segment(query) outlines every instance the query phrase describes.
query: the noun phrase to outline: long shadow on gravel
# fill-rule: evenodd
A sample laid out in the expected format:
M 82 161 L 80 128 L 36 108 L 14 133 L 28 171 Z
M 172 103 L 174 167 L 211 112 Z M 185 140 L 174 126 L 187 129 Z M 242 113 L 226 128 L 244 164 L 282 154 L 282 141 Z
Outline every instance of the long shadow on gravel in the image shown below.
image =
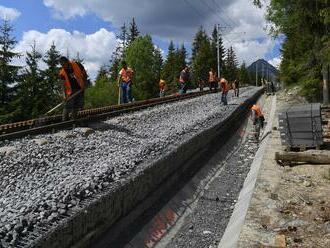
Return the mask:
M 225 194 L 224 196 L 217 193 L 204 192 L 202 198 L 200 195 L 208 180 L 212 179 L 215 175 L 226 163 L 219 163 L 219 161 L 226 161 L 231 154 L 239 157 L 239 154 L 234 154 L 233 151 L 239 151 L 243 141 L 245 144 L 247 121 L 243 125 L 242 122 L 230 127 L 232 129 L 224 136 L 215 138 L 213 142 L 201 152 L 197 158 L 186 162 L 192 164 L 189 171 L 184 173 L 174 185 L 167 187 L 164 194 L 157 196 L 160 198 L 151 207 L 136 219 L 129 216 L 126 217 L 126 222 L 131 224 L 125 224 L 121 223 L 114 227 L 99 240 L 99 242 L 92 247 L 153 247 L 162 240 L 162 239 L 176 223 L 185 213 L 187 209 L 192 211 L 191 206 L 198 197 L 200 201 L 206 201 L 218 203 L 225 203 L 218 207 L 224 208 L 224 217 L 220 228 L 224 229 L 231 215 L 233 202 L 237 197 L 246 175 L 249 168 L 242 172 L 238 171 L 242 177 L 236 188 L 234 195 L 227 196 L 225 193 L 231 191 L 232 183 L 236 179 L 227 174 L 224 180 L 225 186 L 221 192 Z M 190 224 L 182 229 L 188 230 L 178 230 L 177 232 L 192 234 L 197 230 L 195 224 Z M 175 243 L 173 247 L 186 247 Z M 198 247 L 196 246 L 191 246 L 188 241 L 187 247 Z M 209 241 L 206 243 L 211 244 L 216 241 Z M 236 173 L 231 170 L 227 173 Z M 217 243 L 220 237 L 216 237 Z
M 105 122 L 94 122 L 89 124 L 88 123 L 88 127 L 92 128 L 96 130 L 103 131 L 111 130 L 119 132 L 125 133 L 129 136 L 131 136 L 143 139 L 145 137 L 136 134 L 131 131 L 131 130 L 119 125 L 110 124 Z

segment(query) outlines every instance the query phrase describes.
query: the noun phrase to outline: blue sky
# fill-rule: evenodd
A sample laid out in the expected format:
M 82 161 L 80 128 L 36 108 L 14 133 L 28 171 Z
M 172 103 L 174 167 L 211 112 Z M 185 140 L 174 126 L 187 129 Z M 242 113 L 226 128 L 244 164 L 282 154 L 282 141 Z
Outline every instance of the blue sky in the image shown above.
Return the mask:
M 53 28 L 57 28 L 64 29 L 71 32 L 75 30 L 81 31 L 85 33 L 93 33 L 97 31 L 101 28 L 107 28 L 116 31 L 116 29 L 109 22 L 105 22 L 94 14 L 89 14 L 83 17 L 75 17 L 69 20 L 59 19 L 53 17 L 52 10 L 44 5 L 42 0 L 1 0 L 0 3 L 5 7 L 17 9 L 21 13 L 20 17 L 13 22 L 15 30 L 15 37 L 19 40 L 22 38 L 23 32 L 33 29 L 37 30 L 41 32 L 46 32 Z
M 70 0 L 0 0 L 0 17 L 4 16 L 3 11 L 11 17 L 14 28 L 14 34 L 18 42 L 17 50 L 25 54 L 35 40 L 42 53 L 54 41 L 58 48 L 64 54 L 68 49 L 71 54 L 79 53 L 86 61 L 88 70 L 94 75 L 100 66 L 106 63 L 117 43 L 116 36 L 118 29 L 124 22 L 129 23 L 134 15 L 140 30 L 143 34 L 151 34 L 156 45 L 160 47 L 166 56 L 168 44 L 171 39 L 176 44 L 184 43 L 189 50 L 191 46 L 191 40 L 201 24 L 209 31 L 213 28 L 214 24 L 219 23 L 227 27 L 224 39 L 226 47 L 233 46 L 240 61 L 249 64 L 260 58 L 264 58 L 276 66 L 280 61 L 280 53 L 281 43 L 270 38 L 264 30 L 265 23 L 264 16 L 265 10 L 259 10 L 252 5 L 250 0 L 205 0 L 208 6 L 201 6 L 199 0 L 138 0 L 138 6 L 136 0 L 119 1 L 115 0 Z

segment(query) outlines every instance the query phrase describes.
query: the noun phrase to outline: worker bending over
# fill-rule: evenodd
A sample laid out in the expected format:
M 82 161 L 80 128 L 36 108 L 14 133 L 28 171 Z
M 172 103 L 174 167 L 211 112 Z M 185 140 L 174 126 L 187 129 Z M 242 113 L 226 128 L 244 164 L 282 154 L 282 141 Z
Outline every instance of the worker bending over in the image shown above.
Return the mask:
M 251 118 L 253 122 L 253 125 L 255 125 L 259 124 L 262 129 L 264 127 L 264 123 L 265 119 L 263 114 L 259 105 L 256 104 L 252 106 L 251 111 Z
M 222 92 L 221 101 L 221 102 L 224 106 L 228 105 L 227 98 L 228 93 L 229 89 L 228 81 L 226 79 L 222 78 L 221 77 L 220 84 Z
M 73 119 L 76 119 L 78 111 L 82 109 L 84 105 L 84 91 L 87 85 L 87 80 L 88 76 L 84 68 L 80 62 L 69 61 L 69 59 L 63 56 L 62 56 L 59 61 L 62 67 L 60 70 L 59 75 L 60 79 L 63 81 L 65 100 L 62 118 L 64 121 L 68 120 L 70 112 Z
M 166 86 L 167 88 L 165 80 L 163 80 L 161 79 L 159 83 L 159 87 L 160 91 L 159 96 L 160 98 L 165 97 Z

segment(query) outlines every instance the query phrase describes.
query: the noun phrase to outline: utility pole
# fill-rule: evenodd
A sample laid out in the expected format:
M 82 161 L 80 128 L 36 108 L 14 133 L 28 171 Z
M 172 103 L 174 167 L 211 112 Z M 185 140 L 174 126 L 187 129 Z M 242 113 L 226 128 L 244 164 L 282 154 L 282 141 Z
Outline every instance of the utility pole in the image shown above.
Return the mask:
M 220 43 L 219 45 L 220 41 L 220 24 L 218 24 L 217 27 L 217 64 L 218 68 L 217 69 L 218 76 L 220 79 Z

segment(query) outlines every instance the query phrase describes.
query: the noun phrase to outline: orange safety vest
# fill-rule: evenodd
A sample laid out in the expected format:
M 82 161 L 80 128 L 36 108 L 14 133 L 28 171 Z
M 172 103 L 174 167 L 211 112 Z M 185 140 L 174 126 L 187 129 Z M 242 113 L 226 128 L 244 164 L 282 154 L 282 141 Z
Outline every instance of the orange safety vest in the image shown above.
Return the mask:
M 219 83 L 221 83 L 221 87 L 225 93 L 226 92 L 230 89 L 228 89 L 229 87 L 228 86 L 228 82 L 225 80 L 223 80 Z
M 258 105 L 253 105 L 251 109 L 252 111 L 253 109 L 256 113 L 256 115 L 259 119 L 259 117 L 263 116 L 261 109 Z
M 161 80 L 159 84 L 160 91 L 164 91 L 166 87 L 166 85 L 165 81 Z
M 80 86 L 82 91 L 85 89 L 86 85 L 86 79 L 85 81 L 86 76 L 85 73 L 84 73 L 76 62 L 69 62 L 72 67 L 75 77 L 76 78 L 78 83 Z M 72 93 L 71 85 L 68 74 L 67 73 L 64 68 L 61 68 L 60 73 L 59 71 L 59 76 L 64 78 L 64 91 L 66 96 L 70 96 Z
M 123 82 L 129 82 L 130 80 L 128 75 L 127 70 L 126 70 L 123 68 L 122 68 L 119 74 L 120 74 L 121 78 Z
M 216 73 L 215 73 L 211 71 L 209 73 L 209 82 L 216 82 Z

